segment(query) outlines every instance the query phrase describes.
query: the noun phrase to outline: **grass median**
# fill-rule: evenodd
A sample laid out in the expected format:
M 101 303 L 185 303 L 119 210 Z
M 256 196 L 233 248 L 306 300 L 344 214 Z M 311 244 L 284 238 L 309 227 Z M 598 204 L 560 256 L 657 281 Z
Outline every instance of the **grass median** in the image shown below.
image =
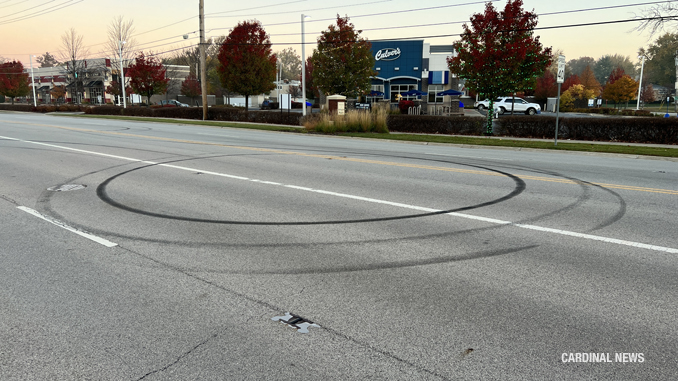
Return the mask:
M 674 148 L 654 147 L 621 144 L 589 143 L 559 141 L 557 146 L 553 141 L 525 140 L 516 140 L 504 137 L 490 137 L 427 135 L 399 133 L 395 134 L 365 133 L 343 133 L 334 135 L 339 136 L 404 141 L 464 145 L 524 148 L 588 152 L 667 157 L 678 157 L 678 145 Z M 132 117 L 97 115 L 86 115 L 74 115 L 80 117 L 165 123 L 185 125 L 193 125 L 251 129 L 283 132 L 310 133 L 303 128 L 298 127 L 235 122 L 217 121 L 180 120 L 165 118 Z

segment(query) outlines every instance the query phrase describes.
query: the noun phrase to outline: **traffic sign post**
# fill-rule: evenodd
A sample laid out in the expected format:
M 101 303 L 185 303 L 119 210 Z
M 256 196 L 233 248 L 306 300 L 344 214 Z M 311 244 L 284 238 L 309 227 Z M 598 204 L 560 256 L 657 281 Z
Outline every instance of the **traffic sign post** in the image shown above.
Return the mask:
M 559 55 L 558 60 L 558 71 L 557 78 L 558 90 L 556 110 L 557 115 L 556 117 L 555 140 L 554 145 L 558 146 L 557 145 L 558 134 L 559 120 L 559 110 L 561 91 L 561 86 L 564 81 L 565 65 L 565 55 Z

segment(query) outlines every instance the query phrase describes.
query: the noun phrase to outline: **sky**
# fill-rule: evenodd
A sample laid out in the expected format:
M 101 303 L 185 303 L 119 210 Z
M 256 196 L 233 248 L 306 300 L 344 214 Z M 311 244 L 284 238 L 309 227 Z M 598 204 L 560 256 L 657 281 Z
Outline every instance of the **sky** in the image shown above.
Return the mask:
M 305 54 L 310 56 L 317 36 L 336 20 L 337 14 L 348 16 L 357 29 L 362 30 L 362 36 L 370 40 L 415 38 L 434 45 L 448 45 L 459 39 L 463 24 L 468 22 L 472 14 L 484 12 L 485 1 L 469 0 L 336 0 L 328 1 L 306 0 L 262 0 L 247 2 L 204 0 L 206 38 L 224 35 L 240 21 L 256 19 L 260 21 L 271 37 L 274 52 L 292 46 L 301 55 L 301 14 L 311 15 L 305 22 Z M 28 66 L 30 55 L 39 56 L 47 52 L 58 57 L 62 45 L 61 38 L 71 27 L 82 36 L 92 58 L 111 56 L 102 48 L 107 39 L 107 30 L 117 15 L 134 22 L 137 44 L 144 52 L 167 53 L 195 44 L 199 41 L 199 0 L 117 0 L 113 1 L 77 0 L 0 0 L 0 57 L 19 60 Z M 544 46 L 562 50 L 568 60 L 584 56 L 596 58 L 609 54 L 622 54 L 636 63 L 638 48 L 649 45 L 656 37 L 632 30 L 639 24 L 634 22 L 535 30 Z M 524 0 L 524 9 L 539 14 L 538 28 L 629 20 L 640 14 L 654 2 L 646 0 L 605 0 L 601 1 L 573 0 L 566 1 Z M 492 1 L 495 8 L 504 9 L 506 0 Z

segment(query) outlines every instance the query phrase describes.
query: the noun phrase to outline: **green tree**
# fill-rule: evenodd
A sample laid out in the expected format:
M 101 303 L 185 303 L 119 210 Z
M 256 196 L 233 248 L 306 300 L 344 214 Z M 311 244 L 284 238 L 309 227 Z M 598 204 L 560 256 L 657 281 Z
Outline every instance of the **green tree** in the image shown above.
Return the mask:
M 301 59 L 294 49 L 290 47 L 281 51 L 276 53 L 278 59 L 278 63 L 282 65 L 282 73 L 281 80 L 283 79 L 296 80 L 300 78 L 301 74 Z
M 461 40 L 454 43 L 453 48 L 459 53 L 454 57 L 447 60 L 451 72 L 466 80 L 466 87 L 474 92 L 482 94 L 490 99 L 488 111 L 486 134 L 492 135 L 493 100 L 498 96 L 524 90 L 539 77 L 542 75 L 551 62 L 551 48 L 544 49 L 539 39 L 533 32 L 537 24 L 537 15 L 532 12 L 527 12 L 522 9 L 522 0 L 508 0 L 503 11 L 497 12 L 491 2 L 486 3 L 485 12 L 481 14 L 474 14 L 471 18 L 471 28 L 464 24 Z
M 369 91 L 371 87 L 371 77 L 377 74 L 373 70 L 375 60 L 371 51 L 371 43 L 367 40 L 360 36 L 362 30 L 356 30 L 353 24 L 349 22 L 349 16 L 341 17 L 337 14 L 336 25 L 330 25 L 327 30 L 323 31 L 317 40 L 317 47 L 314 51 L 311 58 L 313 70 L 313 83 L 323 94 L 340 94 L 350 97 L 356 97 Z
M 596 78 L 599 83 L 606 83 L 609 75 L 615 68 L 619 67 L 623 69 L 626 74 L 635 75 L 636 70 L 635 65 L 628 56 L 623 56 L 618 54 L 610 55 L 609 54 L 601 57 L 597 60 L 595 66 L 592 68 Z
M 48 67 L 55 67 L 59 65 L 60 63 L 57 59 L 48 52 L 46 52 L 46 53 L 42 55 L 37 57 L 36 60 L 40 65 L 41 68 Z
M 675 59 L 678 48 L 678 33 L 666 33 L 655 40 L 647 49 L 641 47 L 639 54 L 647 58 L 644 69 L 645 75 L 650 82 L 667 87 L 672 87 L 676 80 L 676 68 Z
M 246 112 L 249 104 L 249 96 L 269 92 L 275 88 L 276 57 L 272 52 L 270 38 L 258 20 L 242 22 L 232 29 L 222 44 L 218 55 L 219 65 L 218 69 L 221 81 L 223 87 L 245 96 Z
M 141 51 L 136 58 L 134 64 L 130 65 L 127 70 L 127 74 L 130 78 L 130 87 L 137 93 L 147 96 L 147 106 L 150 107 L 150 98 L 155 94 L 165 94 L 169 80 L 166 76 L 166 71 L 164 65 L 156 58 L 152 56 L 146 57 Z
M 29 84 L 29 77 L 27 73 L 24 73 L 24 69 L 23 64 L 19 61 L 8 61 L 0 65 L 0 94 L 11 98 L 13 105 L 15 96 L 16 97 L 28 96 L 31 90 Z
M 596 60 L 591 57 L 583 56 L 585 57 L 581 57 L 574 59 L 568 60 L 566 67 L 570 68 L 572 74 L 575 75 L 581 76 L 582 73 L 587 66 L 594 67 Z

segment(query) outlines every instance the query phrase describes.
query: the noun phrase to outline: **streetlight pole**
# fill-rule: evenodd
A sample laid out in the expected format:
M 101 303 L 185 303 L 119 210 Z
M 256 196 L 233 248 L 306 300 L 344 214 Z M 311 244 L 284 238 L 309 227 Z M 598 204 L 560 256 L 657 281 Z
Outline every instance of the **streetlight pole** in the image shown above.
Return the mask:
M 201 69 L 200 70 L 201 84 L 201 88 L 203 108 L 203 120 L 207 120 L 207 113 L 208 109 L 207 100 L 207 92 L 206 68 L 205 45 L 204 16 L 204 0 L 199 0 L 199 18 L 200 42 L 199 49 Z
M 125 84 L 124 75 L 123 62 L 122 49 L 122 45 L 126 42 L 124 41 L 119 41 L 120 66 L 120 73 L 121 83 L 123 102 L 123 107 L 126 108 L 126 99 Z
M 29 55 L 30 64 L 31 68 L 32 89 L 33 95 L 34 107 L 37 107 L 37 103 L 35 87 L 34 73 L 32 63 L 32 59 L 33 55 Z
M 307 112 L 306 107 L 306 73 L 305 75 L 306 67 L 305 44 L 305 31 L 304 24 L 305 18 L 310 17 L 301 13 L 301 37 L 302 43 L 301 47 L 302 51 L 302 55 L 301 60 L 302 58 L 302 115 L 306 116 Z
M 676 77 L 675 88 L 677 93 L 676 94 L 676 98 L 673 99 L 678 100 L 678 51 L 676 51 L 676 54 L 674 58 L 675 59 L 676 71 Z M 678 102 L 674 101 L 674 105 L 675 109 L 678 117 Z
M 640 76 L 639 80 L 639 84 L 637 102 L 637 106 L 636 110 L 639 110 L 640 100 L 641 96 L 642 82 L 643 72 L 645 60 L 645 56 L 642 56 L 641 59 L 642 59 Z

